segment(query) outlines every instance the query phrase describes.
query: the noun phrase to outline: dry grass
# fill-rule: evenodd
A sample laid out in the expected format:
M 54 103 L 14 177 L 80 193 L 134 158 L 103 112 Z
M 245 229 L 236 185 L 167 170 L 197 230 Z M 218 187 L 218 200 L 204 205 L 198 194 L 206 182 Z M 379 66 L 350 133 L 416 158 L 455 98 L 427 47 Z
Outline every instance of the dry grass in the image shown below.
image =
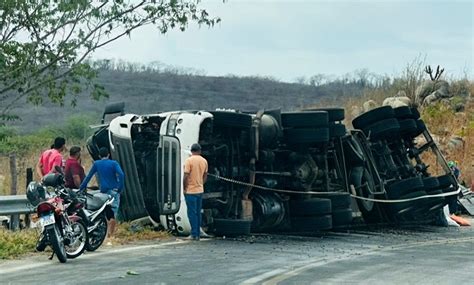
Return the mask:
M 118 227 L 115 236 L 116 241 L 120 244 L 126 244 L 135 242 L 140 241 L 147 241 L 168 239 L 173 236 L 171 234 L 165 231 L 156 231 L 153 227 L 149 226 L 135 226 L 131 223 L 122 223 L 118 225 Z
M 17 231 L 13 232 L 5 229 L 0 229 L 0 259 L 13 259 L 28 254 L 36 253 L 35 248 L 39 235 L 37 229 L 32 229 Z M 135 227 L 128 223 L 123 223 L 118 225 L 117 232 L 115 236 L 115 243 L 121 245 L 147 241 L 159 241 L 168 239 L 172 237 L 170 233 L 163 231 L 156 231 L 151 227 L 147 226 L 141 227 Z
M 0 229 L 0 259 L 9 259 L 17 257 L 25 254 L 34 252 L 36 244 L 38 238 L 38 234 L 36 230 L 32 229 L 12 232 L 5 229 Z

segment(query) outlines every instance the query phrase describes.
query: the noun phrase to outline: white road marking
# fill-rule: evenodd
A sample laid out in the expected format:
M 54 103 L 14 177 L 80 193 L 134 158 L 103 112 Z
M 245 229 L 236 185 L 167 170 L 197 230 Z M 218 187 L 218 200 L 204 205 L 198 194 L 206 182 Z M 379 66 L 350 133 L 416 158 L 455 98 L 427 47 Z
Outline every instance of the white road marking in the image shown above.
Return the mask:
M 287 269 L 281 268 L 279 269 L 278 269 L 271 271 L 265 273 L 254 277 L 246 280 L 240 284 L 255 284 L 267 279 L 278 275 L 279 274 L 283 273 L 288 270 Z

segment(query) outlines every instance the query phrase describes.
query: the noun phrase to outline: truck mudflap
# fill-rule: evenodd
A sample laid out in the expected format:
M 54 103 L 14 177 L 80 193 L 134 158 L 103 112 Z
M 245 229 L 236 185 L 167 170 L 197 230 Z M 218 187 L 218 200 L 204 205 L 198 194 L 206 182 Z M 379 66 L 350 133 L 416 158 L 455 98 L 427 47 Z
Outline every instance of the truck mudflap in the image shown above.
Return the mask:
M 149 216 L 155 221 L 160 221 L 160 215 L 169 215 L 176 214 L 179 210 L 180 205 L 181 177 L 181 173 L 180 144 L 178 138 L 167 136 L 161 136 L 159 146 L 152 152 L 148 153 L 144 156 L 145 170 L 143 191 L 144 203 Z
M 122 168 L 125 174 L 125 190 L 121 197 L 120 213 L 123 220 L 128 221 L 148 216 L 144 203 L 143 196 L 138 174 L 131 139 L 120 137 L 112 134 L 113 149 L 111 151 L 112 158 L 118 161 Z

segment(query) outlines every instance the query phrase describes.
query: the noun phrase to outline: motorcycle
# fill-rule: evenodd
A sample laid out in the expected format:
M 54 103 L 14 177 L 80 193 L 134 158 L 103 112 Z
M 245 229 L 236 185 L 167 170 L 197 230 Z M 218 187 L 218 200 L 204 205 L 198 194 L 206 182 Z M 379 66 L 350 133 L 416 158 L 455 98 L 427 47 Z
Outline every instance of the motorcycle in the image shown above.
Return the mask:
M 31 204 L 35 206 L 38 217 L 41 230 L 36 249 L 43 252 L 47 245 L 52 246 L 53 252 L 50 258 L 51 259 L 56 255 L 58 259 L 61 263 L 65 263 L 68 258 L 75 258 L 79 256 L 84 252 L 88 239 L 86 227 L 80 216 L 77 215 L 77 211 L 83 207 L 84 203 L 73 193 L 63 186 L 64 179 L 61 173 L 52 173 L 47 175 L 43 178 L 42 183 L 32 181 L 27 188 L 27 197 Z M 47 191 L 47 187 L 54 189 L 54 194 Z
M 114 200 L 114 198 L 109 195 L 97 192 L 89 193 L 82 192 L 79 194 L 86 199 L 85 207 L 80 209 L 80 215 L 86 223 L 87 227 L 88 237 L 89 235 L 88 241 L 86 244 L 86 250 L 90 251 L 94 251 L 100 247 L 105 239 L 107 234 L 107 222 L 106 215 L 107 211 L 111 211 L 111 205 Z
M 112 212 L 111 205 L 114 200 L 114 198 L 109 195 L 96 191 L 90 192 L 80 191 L 77 189 L 70 190 L 70 193 L 78 198 L 83 207 L 71 207 L 81 218 L 86 227 L 88 238 L 86 242 L 85 249 L 88 251 L 94 251 L 100 247 L 105 239 L 107 234 L 107 222 L 106 213 L 111 210 Z M 64 185 L 64 172 L 59 166 L 55 170 L 62 175 L 63 180 L 61 185 Z M 98 187 L 87 187 L 91 190 L 98 190 Z

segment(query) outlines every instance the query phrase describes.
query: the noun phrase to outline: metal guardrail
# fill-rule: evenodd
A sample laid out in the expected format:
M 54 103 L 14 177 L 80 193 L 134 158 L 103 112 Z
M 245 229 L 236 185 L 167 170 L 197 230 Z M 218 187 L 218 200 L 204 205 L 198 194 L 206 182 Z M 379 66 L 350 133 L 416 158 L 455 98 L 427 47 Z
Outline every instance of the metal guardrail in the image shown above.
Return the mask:
M 9 229 L 14 230 L 20 229 L 23 224 L 20 219 L 20 215 L 24 214 L 24 218 L 23 222 L 25 227 L 30 227 L 31 220 L 29 215 L 35 211 L 35 207 L 30 204 L 26 196 L 27 195 L 16 195 L 16 187 L 13 187 L 11 192 L 13 195 L 0 196 L 0 216 L 11 216 L 5 220 L 3 220 L 0 226 L 6 225 Z M 26 188 L 33 179 L 33 168 L 26 168 Z
M 25 214 L 29 214 L 34 212 L 35 207 L 31 205 L 25 195 L 12 195 L 8 196 L 0 196 L 0 215 L 8 215 Z
M 24 225 L 29 228 L 30 224 L 30 216 L 29 214 L 33 213 L 35 208 L 30 204 L 25 195 L 12 195 L 8 196 L 0 196 L 0 216 L 10 216 L 8 221 L 6 225 L 7 225 L 10 230 L 17 230 L 21 228 L 22 224 L 20 220 L 20 215 L 25 214 L 24 220 Z

